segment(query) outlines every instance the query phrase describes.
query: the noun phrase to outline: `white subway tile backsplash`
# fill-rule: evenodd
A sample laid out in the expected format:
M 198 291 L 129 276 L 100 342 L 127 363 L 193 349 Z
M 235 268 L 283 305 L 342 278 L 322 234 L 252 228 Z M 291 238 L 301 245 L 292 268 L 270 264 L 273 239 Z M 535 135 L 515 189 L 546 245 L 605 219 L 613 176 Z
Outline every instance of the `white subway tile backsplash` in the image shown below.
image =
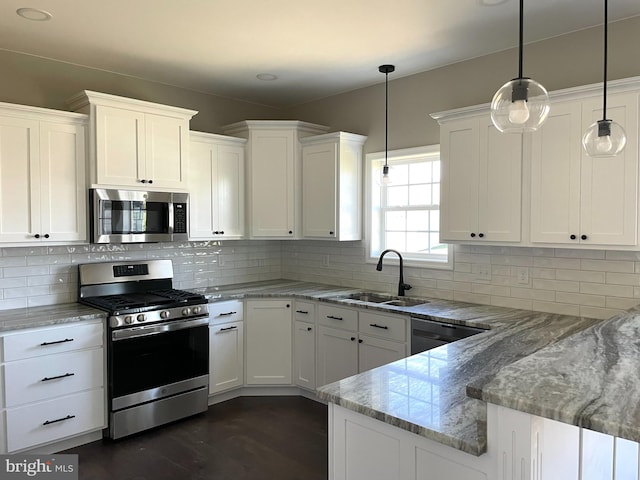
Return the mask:
M 532 284 L 534 289 L 551 290 L 555 291 L 574 292 L 578 292 L 580 288 L 580 284 L 578 282 L 570 281 L 548 280 L 544 279 L 533 279 Z
M 600 307 L 606 307 L 606 297 L 602 295 L 593 295 L 576 293 L 564 292 L 556 292 L 556 302 L 573 304 L 580 305 Z
M 477 294 L 465 292 L 454 291 L 453 299 L 457 301 L 475 303 L 480 304 L 491 305 L 491 299 L 490 295 Z
M 472 293 L 477 294 L 494 295 L 507 297 L 510 296 L 510 291 L 509 287 L 502 286 L 496 285 L 491 285 L 474 283 L 472 286 Z
M 554 249 L 554 257 L 571 258 L 600 259 L 605 259 L 606 251 L 600 250 L 576 249 Z
M 606 274 L 606 283 L 608 284 L 627 285 L 640 286 L 640 274 L 629 274 L 608 272 Z
M 640 302 L 637 298 L 632 298 L 610 297 L 606 297 L 606 307 L 614 309 L 625 310 L 637 306 Z
M 605 272 L 592 271 L 578 270 L 569 270 L 558 269 L 556 272 L 556 280 L 573 281 L 581 281 L 595 283 L 605 283 L 606 277 Z
M 532 300 L 519 298 L 496 296 L 491 296 L 491 305 L 497 306 L 520 309 L 531 310 L 533 304 Z
M 619 285 L 599 284 L 582 282 L 580 285 L 580 293 L 609 296 L 618 297 L 624 297 L 633 298 L 634 294 L 633 286 Z
M 583 259 L 581 262 L 581 269 L 586 270 L 592 270 L 609 272 L 630 273 L 634 273 L 635 267 L 633 263 L 626 261 L 600 260 L 589 260 Z
M 607 319 L 613 316 L 623 312 L 623 310 L 604 308 L 585 306 L 580 306 L 580 315 L 584 317 L 596 318 L 603 319 Z
M 550 313 L 566 315 L 572 315 L 576 316 L 580 315 L 580 307 L 576 305 L 538 301 L 534 300 L 532 305 L 532 309 L 536 311 L 546 312 Z
M 533 266 L 543 268 L 566 269 L 580 269 L 581 264 L 581 260 L 578 258 L 566 258 L 544 257 L 534 257 L 533 262 Z

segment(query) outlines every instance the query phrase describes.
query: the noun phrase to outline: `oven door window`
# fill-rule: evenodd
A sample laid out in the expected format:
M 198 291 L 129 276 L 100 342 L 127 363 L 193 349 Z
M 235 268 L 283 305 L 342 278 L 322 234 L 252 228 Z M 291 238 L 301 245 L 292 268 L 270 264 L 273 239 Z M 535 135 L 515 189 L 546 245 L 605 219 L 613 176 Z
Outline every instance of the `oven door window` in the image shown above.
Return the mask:
M 113 234 L 120 234 L 124 235 L 137 234 L 168 233 L 169 228 L 169 205 L 163 202 L 122 201 L 118 200 L 104 200 L 100 202 L 100 216 L 102 223 L 102 233 L 106 235 Z
M 112 398 L 115 398 L 208 374 L 208 363 L 209 349 L 208 326 L 204 325 L 191 328 L 115 341 L 111 343 L 111 353 L 110 357 Z

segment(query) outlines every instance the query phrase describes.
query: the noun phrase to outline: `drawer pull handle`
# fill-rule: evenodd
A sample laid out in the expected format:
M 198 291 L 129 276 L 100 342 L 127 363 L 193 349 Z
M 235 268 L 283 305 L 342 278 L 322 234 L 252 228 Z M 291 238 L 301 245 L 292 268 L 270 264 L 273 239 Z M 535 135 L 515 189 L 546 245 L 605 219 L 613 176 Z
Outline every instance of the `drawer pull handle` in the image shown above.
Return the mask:
M 388 326 L 380 325 L 373 323 L 375 324 L 370 324 L 371 327 L 387 330 L 388 330 Z
M 76 374 L 74 373 L 67 373 L 65 374 L 52 377 L 45 377 L 40 381 L 44 382 L 73 376 Z
M 219 330 L 220 332 L 229 331 L 237 328 L 237 326 L 232 326 L 228 327 L 222 328 Z
M 61 340 L 50 342 L 44 342 L 39 345 L 41 346 L 45 346 L 63 343 L 70 342 L 74 341 L 74 339 L 67 338 L 63 340 Z
M 305 315 L 309 313 L 308 311 L 296 310 L 296 313 L 305 314 Z
M 327 315 L 327 318 L 331 319 L 338 320 L 342 321 L 344 319 L 341 317 L 339 317 L 331 315 Z
M 220 312 L 219 316 L 227 316 L 236 314 L 238 312 L 233 311 L 229 311 L 231 312 L 221 313 Z
M 72 419 L 76 417 L 75 415 L 68 415 L 65 417 L 54 420 L 49 421 L 49 420 L 44 422 L 42 425 L 44 426 L 60 422 L 67 420 Z

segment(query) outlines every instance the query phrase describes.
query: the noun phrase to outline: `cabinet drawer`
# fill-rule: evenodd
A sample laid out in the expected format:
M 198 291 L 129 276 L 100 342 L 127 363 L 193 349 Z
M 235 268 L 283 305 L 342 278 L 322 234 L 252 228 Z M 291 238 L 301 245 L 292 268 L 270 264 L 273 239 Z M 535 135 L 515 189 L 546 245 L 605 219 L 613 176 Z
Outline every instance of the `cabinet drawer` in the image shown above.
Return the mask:
M 295 308 L 294 312 L 295 316 L 295 320 L 300 321 L 315 323 L 315 304 L 310 302 L 299 301 L 295 300 Z
M 359 314 L 359 323 L 358 328 L 359 332 L 370 335 L 402 342 L 406 341 L 406 334 L 408 318 L 407 317 L 383 315 L 360 311 Z
M 358 322 L 358 312 L 355 310 L 327 305 L 321 304 L 323 305 L 319 305 L 318 316 L 318 320 L 320 324 L 333 327 L 355 331 L 357 330 Z
M 10 334 L 3 337 L 4 362 L 70 351 L 101 346 L 103 342 L 103 333 L 104 327 L 102 323 L 51 327 L 46 329 L 25 331 L 20 333 Z
M 209 318 L 210 324 L 215 324 L 239 321 L 243 321 L 243 302 L 239 300 L 218 302 L 209 304 Z
M 100 388 L 23 407 L 8 409 L 6 413 L 7 445 L 8 451 L 12 452 L 45 443 L 51 442 L 88 431 L 103 428 L 105 424 L 104 405 L 105 405 L 104 390 Z
M 93 349 L 33 358 L 5 364 L 5 395 L 7 408 L 96 388 L 103 386 L 103 349 L 98 347 Z

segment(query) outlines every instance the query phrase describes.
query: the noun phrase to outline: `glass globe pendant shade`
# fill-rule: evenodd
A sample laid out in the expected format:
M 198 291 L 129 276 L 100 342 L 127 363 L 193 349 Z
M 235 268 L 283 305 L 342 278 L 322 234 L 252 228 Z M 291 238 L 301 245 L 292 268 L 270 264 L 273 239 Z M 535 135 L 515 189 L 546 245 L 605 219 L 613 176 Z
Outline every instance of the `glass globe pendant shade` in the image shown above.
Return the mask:
M 550 109 L 550 105 L 548 93 L 544 87 L 536 81 L 529 78 L 516 78 L 503 85 L 495 94 L 491 103 L 491 118 L 494 125 L 500 132 L 509 133 L 519 133 L 536 131 L 546 120 Z
M 624 148 L 626 144 L 626 135 L 624 129 L 617 123 L 611 120 L 608 119 L 595 122 L 590 126 L 583 136 L 582 143 L 587 155 L 594 157 L 611 157 L 619 154 Z

